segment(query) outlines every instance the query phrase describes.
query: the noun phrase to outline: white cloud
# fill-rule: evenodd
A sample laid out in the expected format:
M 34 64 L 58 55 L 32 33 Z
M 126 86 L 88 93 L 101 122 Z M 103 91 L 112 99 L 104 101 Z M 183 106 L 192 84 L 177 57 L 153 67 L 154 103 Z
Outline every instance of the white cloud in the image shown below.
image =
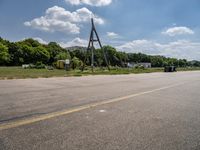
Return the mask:
M 28 21 L 23 24 L 26 26 L 28 26 L 37 29 L 49 32 L 62 32 L 67 33 L 76 34 L 80 33 L 80 26 L 79 28 L 80 23 L 89 22 L 92 15 L 94 16 L 94 19 L 95 23 L 100 24 L 104 24 L 104 20 L 101 18 L 93 14 L 91 11 L 84 7 L 73 12 L 68 11 L 61 7 L 55 6 L 54 7 L 48 8 L 46 11 L 45 15 L 38 18 L 33 19 L 32 21 Z
M 184 35 L 190 35 L 194 34 L 194 31 L 187 27 L 173 27 L 171 28 L 170 28 L 163 32 L 161 33 L 169 36 Z
M 97 6 L 97 7 L 109 5 L 112 3 L 112 0 L 64 0 L 67 2 L 71 3 L 73 5 L 79 5 L 84 4 L 92 6 Z
M 116 33 L 112 32 L 107 32 L 107 36 L 112 39 L 120 38 L 118 37 L 120 36 Z
M 135 41 L 128 42 L 124 44 L 117 47 L 120 51 L 121 50 L 129 52 L 137 52 L 135 53 L 142 52 L 148 54 L 156 55 L 156 54 L 160 53 L 158 48 L 159 46 L 159 44 L 151 41 L 145 40 L 133 40 Z
M 48 44 L 48 42 L 47 42 L 41 38 L 37 37 L 34 37 L 33 39 L 38 41 L 39 43 L 44 44 Z
M 87 47 L 88 41 L 80 38 L 77 38 L 73 39 L 73 40 L 66 43 L 63 42 L 59 43 L 63 48 L 75 46 L 78 46 Z
M 200 43 L 188 41 L 186 40 L 179 40 L 174 42 L 170 42 L 165 44 L 163 44 L 156 42 L 145 40 L 136 40 L 134 41 L 125 43 L 125 44 L 116 47 L 116 48 L 122 51 L 131 52 L 137 53 L 140 52 L 152 55 L 163 55 L 163 56 L 179 58 L 191 60 L 196 59 L 196 60 L 200 60 Z

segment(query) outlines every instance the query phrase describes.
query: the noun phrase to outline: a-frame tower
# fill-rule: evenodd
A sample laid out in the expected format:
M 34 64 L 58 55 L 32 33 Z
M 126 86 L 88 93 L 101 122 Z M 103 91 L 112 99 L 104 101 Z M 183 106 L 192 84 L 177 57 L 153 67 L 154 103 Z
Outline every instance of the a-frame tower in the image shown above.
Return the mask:
M 90 34 L 89 43 L 88 42 L 87 52 L 84 62 L 83 66 L 82 71 L 84 70 L 86 61 L 89 51 L 91 51 L 91 61 L 92 73 L 94 70 L 94 49 L 95 51 L 94 43 L 97 42 L 102 50 L 103 51 L 103 55 L 107 66 L 108 70 L 110 70 L 108 63 L 108 62 L 105 51 L 103 48 L 97 32 L 95 28 L 93 17 L 91 20 L 92 26 Z M 96 35 L 96 39 L 95 37 Z

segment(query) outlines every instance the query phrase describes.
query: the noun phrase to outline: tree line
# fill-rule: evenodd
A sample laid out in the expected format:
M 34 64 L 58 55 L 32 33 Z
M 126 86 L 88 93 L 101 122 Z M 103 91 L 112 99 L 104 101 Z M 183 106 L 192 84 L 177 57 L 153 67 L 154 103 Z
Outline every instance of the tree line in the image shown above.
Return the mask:
M 86 65 L 90 65 L 91 61 L 89 53 L 88 56 L 85 48 L 76 47 L 72 50 L 73 49 L 67 49 L 63 48 L 55 42 L 51 42 L 47 44 L 42 44 L 35 40 L 30 38 L 22 41 L 16 42 L 12 42 L 5 40 L 0 37 L 0 66 L 20 66 L 23 64 L 35 64 L 39 62 L 43 64 L 52 66 L 58 61 L 56 60 L 61 60 L 70 59 L 72 63 L 72 68 L 76 68 L 82 66 L 86 57 Z M 179 67 L 193 66 L 200 67 L 200 61 L 187 61 L 186 59 L 182 59 L 170 58 L 162 56 L 153 56 L 140 53 L 129 53 L 118 51 L 113 47 L 109 46 L 104 46 L 103 48 L 106 53 L 107 59 L 108 57 L 109 65 L 112 66 L 125 67 L 128 62 L 136 62 L 134 63 L 148 62 L 152 64 L 152 67 L 163 67 L 169 65 L 173 65 Z M 96 49 L 94 54 L 95 62 L 95 66 L 107 66 L 103 56 L 103 49 Z

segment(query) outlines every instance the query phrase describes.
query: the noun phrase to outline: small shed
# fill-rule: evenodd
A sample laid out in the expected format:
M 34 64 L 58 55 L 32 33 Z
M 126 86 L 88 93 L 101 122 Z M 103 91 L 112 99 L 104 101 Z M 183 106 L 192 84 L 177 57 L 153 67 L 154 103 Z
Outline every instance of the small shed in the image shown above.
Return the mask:
M 59 69 L 64 69 L 65 67 L 65 60 L 58 60 L 56 64 L 56 67 Z
M 64 69 L 69 70 L 70 64 L 70 60 L 68 59 L 64 60 L 58 60 L 56 64 L 56 67 L 59 69 Z

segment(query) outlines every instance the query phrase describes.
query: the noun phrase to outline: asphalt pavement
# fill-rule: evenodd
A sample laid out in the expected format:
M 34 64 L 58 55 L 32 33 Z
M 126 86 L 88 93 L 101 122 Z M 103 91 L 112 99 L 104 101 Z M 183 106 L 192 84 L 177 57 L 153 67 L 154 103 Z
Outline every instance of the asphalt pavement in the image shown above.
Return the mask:
M 200 71 L 194 71 L 193 72 L 159 73 L 105 76 L 68 77 L 64 78 L 34 79 L 0 80 L 0 150 L 98 150 L 200 150 Z

